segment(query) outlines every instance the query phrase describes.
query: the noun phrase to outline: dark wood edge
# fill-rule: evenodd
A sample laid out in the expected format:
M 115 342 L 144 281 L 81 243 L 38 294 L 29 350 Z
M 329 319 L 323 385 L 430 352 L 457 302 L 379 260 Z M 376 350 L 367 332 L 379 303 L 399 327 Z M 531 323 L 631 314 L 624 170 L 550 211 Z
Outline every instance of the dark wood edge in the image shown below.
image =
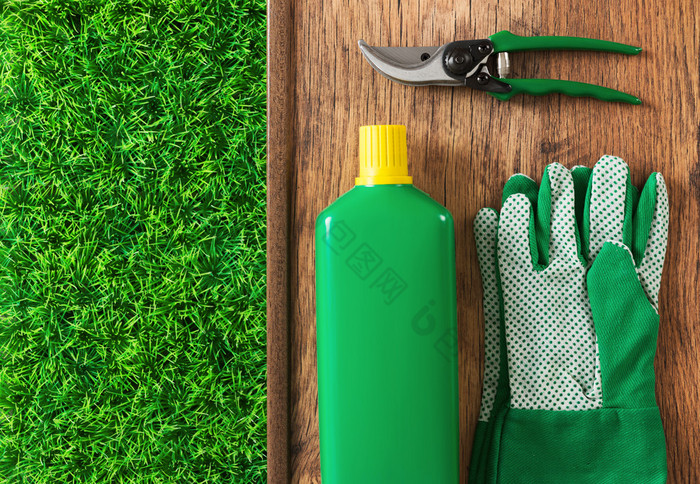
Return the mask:
M 290 316 L 289 251 L 291 187 L 294 135 L 293 131 L 294 113 L 294 103 L 293 94 L 295 69 L 293 63 L 294 37 L 292 0 L 269 0 L 267 7 L 268 30 L 267 35 L 267 269 L 267 472 L 269 483 L 289 483 L 291 473 L 290 454 L 290 388 L 289 384 L 290 366 L 289 342 L 290 334 Z

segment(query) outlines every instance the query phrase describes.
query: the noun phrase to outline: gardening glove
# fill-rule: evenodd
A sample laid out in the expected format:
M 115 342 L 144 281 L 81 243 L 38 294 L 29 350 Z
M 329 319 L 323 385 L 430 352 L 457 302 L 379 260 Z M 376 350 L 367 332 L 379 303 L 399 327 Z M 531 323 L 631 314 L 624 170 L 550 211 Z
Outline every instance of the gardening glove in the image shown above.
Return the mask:
M 485 437 L 479 452 L 494 471 L 486 474 L 487 482 L 583 482 L 664 482 L 666 473 L 664 436 L 654 396 L 653 362 L 658 324 L 657 299 L 666 242 L 668 204 L 663 177 L 653 174 L 639 197 L 629 183 L 626 165 L 619 158 L 603 157 L 590 175 L 586 197 L 574 197 L 575 187 L 591 173 L 585 169 L 570 173 L 559 164 L 549 165 L 533 211 L 533 197 L 520 192 L 507 197 L 498 222 L 497 249 L 500 298 L 502 302 L 502 326 L 507 348 L 507 401 L 500 410 L 491 406 L 491 437 Z M 481 212 L 475 222 L 475 232 L 485 219 L 492 227 L 495 212 Z M 496 382 L 496 395 L 503 380 Z
M 483 296 L 482 302 L 484 317 L 484 365 L 482 394 L 480 411 L 474 435 L 469 472 L 469 483 L 493 482 L 495 476 L 502 416 L 502 411 L 509 399 L 509 390 L 505 340 L 504 335 L 502 299 L 499 290 L 499 279 L 497 261 L 497 246 L 498 212 L 489 207 L 480 211 L 475 218 L 473 227 L 477 250 L 477 256 L 482 280 Z M 538 187 L 535 181 L 522 174 L 516 174 L 509 179 L 504 187 L 502 198 L 502 204 L 512 195 L 520 193 L 526 196 L 535 206 L 538 195 Z M 591 171 L 588 167 L 577 166 L 572 170 L 576 199 L 577 214 L 582 213 Z M 487 475 L 492 476 L 489 481 Z

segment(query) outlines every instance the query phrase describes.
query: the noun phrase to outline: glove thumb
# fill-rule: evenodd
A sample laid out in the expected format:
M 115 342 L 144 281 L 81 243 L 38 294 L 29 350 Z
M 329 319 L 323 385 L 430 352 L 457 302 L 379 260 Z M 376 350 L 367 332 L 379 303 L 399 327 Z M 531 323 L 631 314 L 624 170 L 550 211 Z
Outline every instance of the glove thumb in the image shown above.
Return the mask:
M 629 408 L 655 407 L 655 380 L 653 362 L 656 350 L 659 316 L 647 297 L 638 277 L 632 254 L 626 246 L 613 242 L 606 242 L 597 256 L 587 275 L 588 292 L 599 350 L 604 407 Z

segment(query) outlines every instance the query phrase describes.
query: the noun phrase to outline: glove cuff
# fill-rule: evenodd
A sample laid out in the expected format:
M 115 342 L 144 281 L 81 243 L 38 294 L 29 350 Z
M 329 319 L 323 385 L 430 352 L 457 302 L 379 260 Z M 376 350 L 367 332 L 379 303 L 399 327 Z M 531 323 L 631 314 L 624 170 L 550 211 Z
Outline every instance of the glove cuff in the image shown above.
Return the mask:
M 498 482 L 507 483 L 617 483 L 657 484 L 666 482 L 667 471 L 665 439 L 658 407 L 636 409 L 606 408 L 583 411 L 560 411 L 513 409 L 505 410 L 500 446 L 498 470 Z

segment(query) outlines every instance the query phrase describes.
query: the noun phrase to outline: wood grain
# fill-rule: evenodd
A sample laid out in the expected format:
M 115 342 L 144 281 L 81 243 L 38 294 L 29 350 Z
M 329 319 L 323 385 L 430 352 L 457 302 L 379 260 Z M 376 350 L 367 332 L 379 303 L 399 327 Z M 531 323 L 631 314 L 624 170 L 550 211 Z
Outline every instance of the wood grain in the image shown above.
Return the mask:
M 290 216 L 292 203 L 291 184 L 295 146 L 293 117 L 295 113 L 294 92 L 296 67 L 293 46 L 294 31 L 288 27 L 292 13 L 291 2 L 275 2 L 268 5 L 268 77 L 267 95 L 268 101 L 268 136 L 267 205 L 268 212 L 267 235 L 267 383 L 268 482 L 286 482 L 291 474 L 290 461 L 290 337 L 291 310 L 290 273 L 289 267 L 291 244 Z
M 602 153 L 621 156 L 630 164 L 634 183 L 640 185 L 653 170 L 662 172 L 668 184 L 671 204 L 670 238 L 661 295 L 661 323 L 657 360 L 657 394 L 666 432 L 670 483 L 700 483 L 700 280 L 700 118 L 699 103 L 700 5 L 692 0 L 657 2 L 649 0 L 507 0 L 472 2 L 379 0 L 271 0 L 269 62 L 269 158 L 268 305 L 269 439 L 269 482 L 320 482 L 317 407 L 313 251 L 313 226 L 316 215 L 352 186 L 357 167 L 357 127 L 366 124 L 407 124 L 409 139 L 409 165 L 416 185 L 449 208 L 455 218 L 458 283 L 462 482 L 466 482 L 472 435 L 478 411 L 483 360 L 481 290 L 471 226 L 476 211 L 483 206 L 498 207 L 502 187 L 509 176 L 519 171 L 539 180 L 547 163 L 593 165 Z M 644 52 L 636 57 L 586 52 L 560 52 L 512 54 L 513 76 L 570 79 L 618 88 L 643 98 L 643 106 L 633 106 L 555 95 L 539 98 L 520 95 L 505 103 L 467 88 L 409 87 L 390 82 L 373 71 L 363 59 L 355 42 L 361 38 L 374 45 L 438 45 L 452 40 L 484 38 L 504 28 L 521 35 L 569 35 L 607 39 L 643 46 Z

